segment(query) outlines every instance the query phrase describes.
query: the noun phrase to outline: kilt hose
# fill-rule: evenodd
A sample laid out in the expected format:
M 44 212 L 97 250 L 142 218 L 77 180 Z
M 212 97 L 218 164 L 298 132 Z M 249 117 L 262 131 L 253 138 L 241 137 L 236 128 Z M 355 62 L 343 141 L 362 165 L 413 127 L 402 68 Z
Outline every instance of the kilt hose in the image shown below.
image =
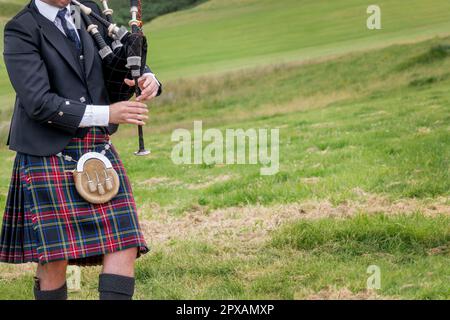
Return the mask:
M 138 255 L 147 253 L 148 249 L 139 225 L 137 211 L 130 184 L 122 163 L 113 145 L 105 154 L 111 162 L 120 179 L 120 188 L 118 194 L 110 202 L 103 204 L 92 204 L 85 201 L 76 190 L 71 171 L 76 168 L 76 163 L 67 161 L 56 156 L 42 157 L 17 153 L 15 161 L 3 220 L 0 243 L 0 262 L 13 263 L 37 262 L 41 264 L 61 260 L 68 260 L 70 264 L 83 266 L 101 264 L 104 254 L 110 253 L 134 247 L 138 247 Z M 92 127 L 84 138 L 73 138 L 63 151 L 63 155 L 68 155 L 77 160 L 86 152 L 101 152 L 109 138 L 99 127 Z

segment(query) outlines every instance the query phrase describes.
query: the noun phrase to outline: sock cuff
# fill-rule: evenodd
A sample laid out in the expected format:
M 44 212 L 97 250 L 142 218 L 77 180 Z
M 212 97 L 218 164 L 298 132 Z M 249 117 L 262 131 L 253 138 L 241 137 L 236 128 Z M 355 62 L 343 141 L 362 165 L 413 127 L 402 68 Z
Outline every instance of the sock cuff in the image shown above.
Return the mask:
M 98 292 L 110 292 L 129 296 L 133 296 L 134 292 L 135 284 L 135 278 L 112 274 L 101 274 L 99 277 L 99 285 Z
M 53 290 L 44 291 L 40 290 L 39 280 L 35 280 L 34 293 L 36 301 L 37 300 L 67 300 L 68 296 L 67 291 L 67 283 L 65 282 L 60 288 Z

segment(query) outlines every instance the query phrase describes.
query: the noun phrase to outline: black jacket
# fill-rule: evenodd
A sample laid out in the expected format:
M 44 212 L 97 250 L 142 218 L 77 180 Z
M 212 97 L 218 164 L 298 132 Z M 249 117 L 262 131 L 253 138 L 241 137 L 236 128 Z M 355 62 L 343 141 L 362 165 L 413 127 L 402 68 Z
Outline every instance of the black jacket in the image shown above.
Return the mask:
M 102 105 L 110 104 L 103 76 L 102 62 L 91 36 L 86 30 L 85 25 L 78 30 L 83 46 L 83 56 L 74 55 L 65 37 L 53 23 L 41 15 L 33 1 L 5 25 L 4 40 L 4 59 L 11 82 L 16 92 L 16 100 L 8 140 L 10 149 L 24 153 L 39 156 L 49 156 L 62 151 L 72 138 L 80 133 L 79 125 L 84 114 L 87 104 Z M 106 130 L 111 134 L 117 131 L 118 125 L 110 125 Z M 96 10 L 100 9 L 95 5 Z

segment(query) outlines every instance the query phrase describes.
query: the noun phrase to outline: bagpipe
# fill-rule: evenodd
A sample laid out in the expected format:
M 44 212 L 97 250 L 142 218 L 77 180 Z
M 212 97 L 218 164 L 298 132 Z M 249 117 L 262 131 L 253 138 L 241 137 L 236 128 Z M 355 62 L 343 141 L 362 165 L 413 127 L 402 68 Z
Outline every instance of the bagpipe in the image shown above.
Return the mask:
M 147 41 L 142 30 L 141 11 L 142 13 L 141 0 L 130 0 L 130 13 L 131 17 L 129 24 L 131 31 L 124 27 L 120 27 L 115 24 L 113 18 L 113 10 L 108 7 L 108 0 L 100 0 L 103 8 L 103 15 L 98 14 L 91 8 L 81 3 L 77 0 L 71 0 L 72 3 L 80 8 L 81 17 L 85 24 L 88 32 L 92 35 L 103 63 L 103 69 L 106 87 L 108 91 L 111 103 L 129 100 L 135 93 L 136 97 L 141 96 L 141 91 L 138 85 L 138 80 L 145 70 L 147 51 Z M 145 149 L 142 126 L 138 126 L 139 146 L 139 150 L 134 154 L 139 156 L 148 155 L 150 152 Z M 98 27 L 93 20 L 102 25 L 107 29 L 108 39 L 105 39 L 100 32 Z M 130 87 L 124 83 L 124 78 L 134 79 L 136 84 L 134 88 Z

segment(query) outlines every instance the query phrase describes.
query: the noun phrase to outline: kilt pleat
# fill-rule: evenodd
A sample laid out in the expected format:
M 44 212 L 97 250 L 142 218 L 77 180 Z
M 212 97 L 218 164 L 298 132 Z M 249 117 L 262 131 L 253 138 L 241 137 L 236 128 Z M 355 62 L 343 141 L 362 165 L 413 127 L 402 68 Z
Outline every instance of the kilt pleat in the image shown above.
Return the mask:
M 23 173 L 20 172 L 19 158 L 16 157 L 13 168 L 13 171 L 8 194 L 7 202 L 2 227 L 2 231 L 0 243 L 0 261 L 12 263 L 23 263 L 31 261 L 37 261 L 35 242 L 35 236 L 33 229 L 32 221 L 30 218 L 30 205 L 25 200 L 24 187 L 22 183 L 24 179 Z
M 87 202 L 77 193 L 71 171 L 75 169 L 76 163 L 66 161 L 56 156 L 40 157 L 17 153 L 14 164 L 3 220 L 0 242 L 0 262 L 15 263 L 37 262 L 42 264 L 60 260 L 68 260 L 70 264 L 83 265 L 94 265 L 101 264 L 104 254 L 110 253 L 138 246 L 138 254 L 147 253 L 148 249 L 139 225 L 137 211 L 130 183 L 122 163 L 113 145 L 106 154 L 119 176 L 120 186 L 118 195 L 107 204 L 92 204 Z M 88 151 L 101 152 L 110 137 L 94 126 L 84 138 L 73 138 L 63 152 L 76 160 Z

